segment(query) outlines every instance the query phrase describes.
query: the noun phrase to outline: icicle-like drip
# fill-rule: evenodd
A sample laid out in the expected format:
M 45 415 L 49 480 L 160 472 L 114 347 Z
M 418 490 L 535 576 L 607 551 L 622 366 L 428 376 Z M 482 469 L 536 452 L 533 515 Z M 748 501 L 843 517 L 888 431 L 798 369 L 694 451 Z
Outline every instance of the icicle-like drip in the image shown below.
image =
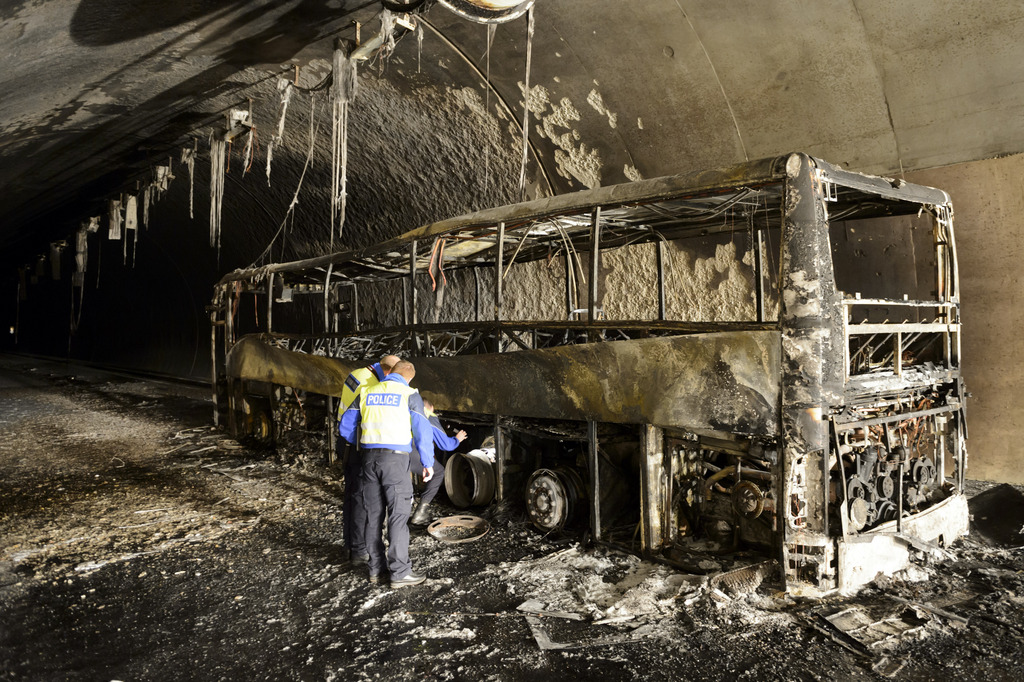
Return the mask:
M 331 186 L 331 248 L 332 252 L 335 230 L 340 239 L 344 225 L 347 196 L 346 180 L 347 172 L 347 146 L 348 104 L 355 98 L 357 85 L 356 61 L 348 58 L 342 49 L 335 49 L 333 61 L 332 111 L 332 163 Z M 385 10 L 382 14 L 391 14 Z
M 122 223 L 121 210 L 122 204 L 120 199 L 113 199 L 109 201 L 108 216 L 109 216 L 108 233 L 108 239 L 113 240 L 117 240 L 121 238 L 121 227 Z
M 210 219 L 210 247 L 216 247 L 219 261 L 221 233 L 221 210 L 224 191 L 225 173 L 225 158 L 226 142 L 221 138 L 214 136 L 211 140 L 211 171 L 210 188 L 211 196 Z
M 152 185 L 148 184 L 144 189 L 143 194 L 143 226 L 148 229 L 150 206 L 152 202 Z
M 383 9 L 379 16 L 381 24 L 381 32 L 383 37 L 383 41 L 377 53 L 382 62 L 393 53 L 396 43 L 394 35 L 398 16 L 389 10 Z
M 126 202 L 125 209 L 125 230 L 137 230 L 138 226 L 137 210 L 138 202 L 136 195 L 129 195 Z
M 180 160 L 188 169 L 190 183 L 189 204 L 189 211 L 190 219 L 194 219 L 194 169 L 197 150 L 197 140 L 194 140 L 194 145 L 192 149 L 182 147 Z M 148 187 L 147 192 L 144 197 L 144 225 L 148 227 Z
M 59 281 L 61 278 L 61 255 L 67 244 L 63 241 L 59 241 L 50 243 L 50 250 L 51 276 L 54 281 Z
M 84 297 L 84 285 L 88 256 L 88 223 L 83 223 L 76 235 L 75 246 L 75 270 L 72 274 L 72 300 L 71 331 L 76 331 L 79 327 L 82 311 L 82 305 Z M 75 308 L 75 291 L 76 287 L 78 295 L 77 312 Z
M 152 183 L 155 193 L 154 202 L 162 197 L 163 193 L 167 191 L 174 177 L 170 164 L 170 158 L 167 166 L 156 166 L 154 169 L 154 178 Z
M 96 271 L 96 289 L 98 290 L 100 286 L 100 279 L 102 260 L 102 240 L 98 244 L 97 252 Z
M 256 263 L 262 263 L 271 253 L 273 245 L 279 236 L 283 236 L 281 252 L 284 261 L 285 244 L 287 233 L 286 229 L 290 218 L 294 220 L 294 210 L 298 200 L 305 176 L 311 162 L 316 144 L 316 133 L 318 129 L 313 126 L 316 120 L 315 94 L 310 96 L 309 135 L 309 147 L 306 159 L 295 192 L 277 232 L 263 252 L 249 267 L 254 267 Z
M 523 138 L 521 168 L 519 186 L 521 202 L 526 200 L 526 169 L 528 157 L 529 123 L 529 109 L 528 104 L 530 93 L 530 81 L 532 54 L 532 45 L 534 33 L 534 9 L 532 5 L 527 14 L 528 20 L 526 62 L 523 97 L 523 113 L 522 132 Z
M 294 88 L 293 83 L 283 78 L 278 80 L 277 86 L 280 93 L 280 112 L 278 124 L 276 132 L 272 137 L 267 148 L 266 174 L 268 186 L 270 186 L 271 167 L 272 157 L 274 147 L 280 145 L 283 140 L 283 135 L 287 110 Z
M 242 171 L 243 176 L 250 170 L 253 157 L 253 152 L 255 136 L 254 129 L 250 129 L 246 136 L 246 140 L 244 145 Z
M 81 227 L 76 233 L 76 250 L 75 255 L 76 269 L 73 279 L 73 286 L 83 287 L 84 283 L 84 273 L 86 272 L 88 255 L 88 239 L 87 241 L 88 230 L 87 223 L 82 223 Z
M 244 146 L 242 169 L 243 178 L 251 168 L 252 163 L 254 159 L 254 146 L 256 142 L 256 137 L 255 126 L 251 124 L 252 119 L 251 108 L 251 98 L 249 101 L 250 104 L 249 109 L 246 113 L 246 119 L 249 123 L 249 128 L 246 134 L 246 140 Z
M 417 73 L 421 73 L 421 60 L 423 40 L 423 30 L 422 23 L 417 22 L 416 28 L 417 46 Z
M 123 261 L 126 265 L 127 247 L 128 237 L 130 231 L 133 241 L 133 268 L 134 266 L 135 244 L 137 243 L 138 235 L 137 230 L 138 226 L 137 211 L 137 198 L 133 195 L 129 195 L 125 205 L 125 234 L 123 242 Z

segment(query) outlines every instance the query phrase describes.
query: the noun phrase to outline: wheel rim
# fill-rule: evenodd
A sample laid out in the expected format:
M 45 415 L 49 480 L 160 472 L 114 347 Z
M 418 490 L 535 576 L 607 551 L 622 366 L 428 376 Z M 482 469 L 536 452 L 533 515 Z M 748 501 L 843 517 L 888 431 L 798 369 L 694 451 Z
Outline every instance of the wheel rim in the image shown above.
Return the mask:
M 563 527 L 570 516 L 571 510 L 571 503 L 568 491 L 557 472 L 546 469 L 539 469 L 532 474 L 527 484 L 526 491 L 526 500 L 527 510 L 532 523 L 541 530 L 549 531 Z

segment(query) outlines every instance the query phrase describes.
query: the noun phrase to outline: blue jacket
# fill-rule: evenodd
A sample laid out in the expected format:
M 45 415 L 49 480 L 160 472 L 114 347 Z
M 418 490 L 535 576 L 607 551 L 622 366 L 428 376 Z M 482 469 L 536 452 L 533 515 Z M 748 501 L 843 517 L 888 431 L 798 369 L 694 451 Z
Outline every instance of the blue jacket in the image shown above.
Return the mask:
M 364 449 L 389 449 L 406 452 L 412 452 L 414 440 L 423 467 L 432 468 L 434 464 L 433 429 L 425 415 L 421 396 L 416 392 L 409 399 L 408 405 L 410 413 L 411 423 L 410 439 L 406 442 L 369 445 Z M 339 425 L 339 435 L 350 443 L 358 444 L 358 428 L 361 421 L 360 400 L 356 400 L 342 416 Z M 395 381 L 408 386 L 408 382 L 401 375 L 393 373 L 385 376 L 384 381 Z
M 455 450 L 460 443 L 458 439 L 452 436 L 448 436 L 441 424 L 439 419 L 435 414 L 431 414 L 428 419 L 432 428 L 433 442 L 435 446 L 441 450 L 448 452 Z
M 379 362 L 375 362 L 367 367 L 372 370 L 377 377 L 379 382 L 385 378 L 385 374 L 383 369 Z

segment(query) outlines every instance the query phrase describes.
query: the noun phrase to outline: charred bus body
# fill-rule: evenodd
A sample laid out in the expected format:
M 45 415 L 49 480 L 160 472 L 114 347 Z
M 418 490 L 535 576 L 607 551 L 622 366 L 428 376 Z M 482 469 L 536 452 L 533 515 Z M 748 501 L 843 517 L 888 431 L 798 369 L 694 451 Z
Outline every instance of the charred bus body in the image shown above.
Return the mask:
M 677 560 L 697 552 L 755 549 L 777 560 L 788 589 L 810 593 L 853 587 L 907 564 L 910 548 L 949 543 L 968 531 L 963 485 L 967 458 L 960 348 L 959 297 L 951 202 L 942 190 L 852 173 L 800 153 L 714 171 L 636 182 L 488 210 L 426 226 L 374 247 L 232 273 L 218 283 L 211 308 L 215 396 L 218 416 L 235 434 L 280 441 L 292 433 L 332 434 L 333 404 L 350 370 L 389 351 L 415 360 L 420 392 L 478 437 L 494 435 L 494 464 L 468 455 L 450 462 L 447 485 L 453 501 L 522 500 L 534 524 L 545 531 L 575 525 L 594 538 Z

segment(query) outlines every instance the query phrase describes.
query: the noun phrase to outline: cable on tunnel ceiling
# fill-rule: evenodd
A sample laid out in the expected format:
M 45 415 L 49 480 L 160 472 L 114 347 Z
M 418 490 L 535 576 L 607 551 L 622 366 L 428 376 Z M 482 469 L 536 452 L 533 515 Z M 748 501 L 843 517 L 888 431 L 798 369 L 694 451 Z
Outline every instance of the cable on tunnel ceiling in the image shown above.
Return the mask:
M 293 197 L 277 231 L 265 249 L 246 269 L 250 269 L 267 257 L 278 237 L 282 235 L 289 217 L 294 215 L 294 209 L 298 202 L 298 197 L 315 148 L 316 136 L 316 131 L 314 124 L 316 120 L 315 110 L 315 93 L 310 97 L 310 140 L 308 154 Z
M 280 111 L 277 129 L 272 135 L 267 147 L 266 170 L 267 185 L 270 186 L 271 167 L 274 147 L 282 143 L 287 110 L 292 94 L 297 87 L 298 73 L 298 66 L 296 66 L 296 72 L 295 81 L 293 82 L 283 78 L 278 79 L 277 87 L 280 92 Z
M 526 167 L 528 158 L 529 140 L 529 110 L 530 80 L 532 56 L 532 48 L 535 25 L 534 12 L 532 4 L 527 12 L 528 19 L 526 60 L 523 97 L 523 119 L 522 132 L 523 136 L 521 169 L 519 183 L 520 201 L 526 201 Z
M 493 92 L 516 127 L 521 125 L 515 114 L 513 107 L 509 103 L 493 85 L 490 81 L 488 76 L 484 74 L 468 55 L 428 21 L 420 16 L 418 21 L 427 28 L 465 62 L 487 86 L 489 92 Z M 553 185 L 546 169 L 541 161 L 541 157 L 534 144 L 530 140 L 529 148 L 537 164 L 537 168 L 546 186 L 549 195 L 554 194 Z

